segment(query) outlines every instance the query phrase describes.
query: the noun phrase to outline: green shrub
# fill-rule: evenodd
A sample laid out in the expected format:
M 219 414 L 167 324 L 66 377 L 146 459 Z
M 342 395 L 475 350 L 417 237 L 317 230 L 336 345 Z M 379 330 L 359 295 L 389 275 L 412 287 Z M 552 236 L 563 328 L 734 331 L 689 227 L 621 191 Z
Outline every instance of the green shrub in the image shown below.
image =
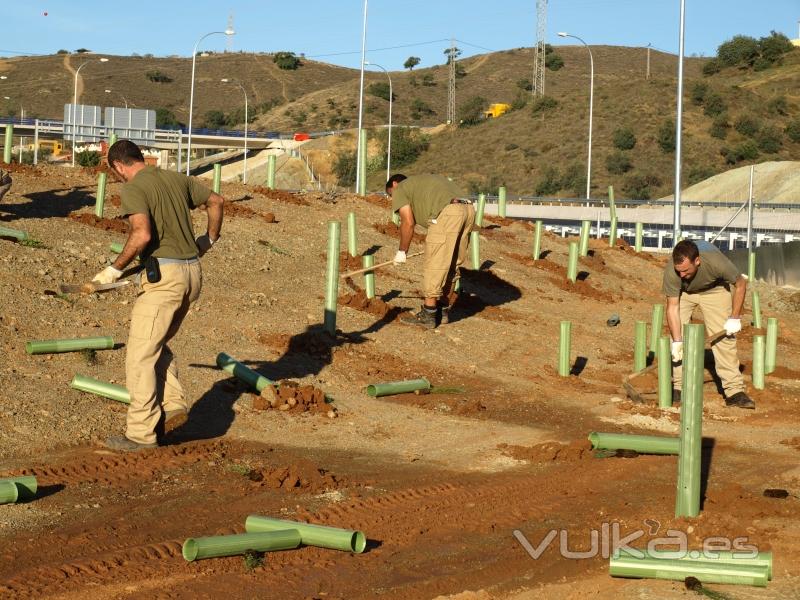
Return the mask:
M 613 134 L 613 143 L 616 148 L 620 150 L 630 150 L 634 148 L 637 142 L 634 132 L 629 128 L 625 127 L 616 129 Z
M 541 178 L 536 182 L 535 191 L 536 196 L 548 196 L 556 194 L 561 188 L 561 177 L 557 168 L 550 166 L 545 168 Z
M 710 135 L 718 139 L 726 139 L 730 125 L 728 122 L 726 114 L 723 113 L 715 118 L 709 130 Z
M 531 92 L 533 88 L 531 80 L 526 78 L 521 79 L 517 80 L 516 84 L 519 89 L 523 91 Z
M 703 74 L 708 77 L 717 73 L 721 70 L 721 65 L 717 59 L 709 59 L 703 66 Z
M 773 125 L 762 127 L 758 133 L 756 140 L 759 150 L 768 154 L 774 154 L 780 151 L 782 147 L 782 141 L 780 132 Z
M 758 149 L 755 142 L 748 140 L 732 148 L 722 147 L 720 150 L 720 154 L 722 154 L 727 164 L 736 164 L 744 160 L 755 160 L 759 155 Z
M 59 49 L 56 54 L 61 55 L 68 54 L 70 53 L 69 50 L 63 49 Z
M 410 71 L 422 61 L 419 57 L 411 56 L 404 62 L 403 67 Z
M 573 163 L 566 168 L 561 178 L 560 188 L 569 191 L 576 197 L 581 197 L 585 194 L 586 186 L 586 175 L 585 166 L 577 163 Z
M 297 70 L 302 64 L 299 58 L 292 52 L 284 51 L 279 51 L 273 57 L 273 61 L 281 70 Z
M 787 100 L 785 96 L 781 95 L 772 98 L 768 101 L 766 106 L 768 111 L 773 114 L 781 116 L 788 116 L 789 106 Z
M 401 127 L 393 127 L 392 134 L 392 156 L 391 164 L 393 168 L 406 166 L 416 161 L 423 152 L 427 150 L 430 144 L 430 138 L 416 129 Z M 382 166 L 386 167 L 385 161 L 388 148 L 388 129 L 382 129 L 378 132 L 377 137 L 381 146 Z
M 705 100 L 707 93 L 708 95 L 709 88 L 708 84 L 701 82 L 695 82 L 691 89 L 691 99 L 693 103 L 698 106 L 702 105 Z
M 704 166 L 692 166 L 687 171 L 687 181 L 688 185 L 692 185 L 709 178 L 716 174 L 710 167 Z
M 485 98 L 478 96 L 473 96 L 466 101 L 459 107 L 458 112 L 459 124 L 463 126 L 471 126 L 480 123 L 483 119 L 483 114 L 488 105 Z
M 745 115 L 743 115 L 736 120 L 734 124 L 734 129 L 742 135 L 746 137 L 754 137 L 760 128 L 760 123 L 755 118 Z
M 562 57 L 554 52 L 546 53 L 545 60 L 545 67 L 550 70 L 557 71 L 561 69 L 565 65 L 564 61 Z
M 657 187 L 661 185 L 661 181 L 656 175 L 650 174 L 633 174 L 624 179 L 622 189 L 632 199 L 646 200 L 651 199 Z
M 159 83 L 169 83 L 174 80 L 166 74 L 157 70 L 153 71 L 149 71 L 146 73 L 146 77 L 149 81 Z
M 671 153 L 675 151 L 676 143 L 676 137 L 675 122 L 671 119 L 665 119 L 659 128 L 657 133 L 656 140 L 663 153 Z
M 333 169 L 334 173 L 337 177 L 339 186 L 348 187 L 354 185 L 356 179 L 357 151 L 347 151 L 337 154 Z
M 725 67 L 738 66 L 742 65 L 751 66 L 759 55 L 759 44 L 757 40 L 749 36 L 739 35 L 735 35 L 732 39 L 722 43 L 718 48 L 717 53 L 717 58 L 721 66 Z
M 800 143 L 800 119 L 795 119 L 789 123 L 784 130 L 787 136 L 792 142 L 796 143 Z
M 632 168 L 632 164 L 631 161 L 627 155 L 621 152 L 616 152 L 606 156 L 606 168 L 609 173 L 614 174 L 624 174 Z
M 102 153 L 95 151 L 86 150 L 75 154 L 77 164 L 83 167 L 94 167 L 99 165 L 102 158 Z
M 538 114 L 547 112 L 554 109 L 558 106 L 558 101 L 551 96 L 543 95 L 533 102 L 531 111 L 534 116 Z
M 793 51 L 794 47 L 788 37 L 781 33 L 778 33 L 773 30 L 770 35 L 759 39 L 759 47 L 761 58 L 771 64 L 780 61 L 786 53 Z
M 415 98 L 412 102 L 410 107 L 411 111 L 411 115 L 412 119 L 417 120 L 424 116 L 429 116 L 435 114 L 435 111 L 426 103 L 419 98 Z
M 437 85 L 434 79 L 433 74 L 427 73 L 423 75 L 421 82 L 423 87 L 432 87 Z
M 23 150 L 21 159 L 21 163 L 30 165 L 33 164 L 34 154 L 34 150 Z M 43 147 L 40 147 L 38 153 L 38 161 L 46 162 L 52 153 L 52 149 Z
M 205 127 L 212 129 L 220 129 L 225 127 L 227 122 L 225 115 L 222 111 L 218 110 L 212 110 L 206 112 L 204 116 Z
M 378 82 L 368 85 L 367 92 L 371 95 L 389 101 L 390 97 L 390 87 L 388 83 L 384 82 Z M 396 95 L 392 94 L 393 101 L 396 97 Z
M 511 110 L 520 110 L 526 106 L 530 95 L 522 91 L 520 91 L 513 100 L 511 104 Z
M 180 124 L 177 119 L 174 113 L 168 109 L 164 108 L 156 108 L 156 127 L 162 129 L 176 129 L 180 128 Z
M 706 95 L 705 102 L 704 114 L 713 117 L 721 114 L 727 110 L 727 106 L 723 98 L 718 94 L 713 92 Z

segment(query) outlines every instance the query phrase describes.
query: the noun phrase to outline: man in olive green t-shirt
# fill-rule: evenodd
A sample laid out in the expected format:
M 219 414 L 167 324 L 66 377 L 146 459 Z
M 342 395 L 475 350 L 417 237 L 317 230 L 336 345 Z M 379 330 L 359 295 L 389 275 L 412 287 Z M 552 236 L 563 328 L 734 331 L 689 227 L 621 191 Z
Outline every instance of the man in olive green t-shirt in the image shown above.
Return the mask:
M 192 304 L 199 296 L 202 285 L 202 274 L 199 259 L 219 238 L 223 217 L 224 199 L 185 175 L 146 166 L 140 148 L 128 140 L 121 140 L 109 147 L 107 165 L 125 182 L 121 194 L 121 207 L 130 224 L 130 233 L 122 251 L 112 264 L 96 275 L 93 281 L 101 284 L 112 283 L 120 277 L 124 268 L 138 255 L 145 265 L 147 277 L 142 279 L 142 290 L 132 310 L 130 331 L 126 349 L 126 384 L 130 397 L 125 435 L 109 438 L 105 445 L 116 450 L 129 451 L 158 446 L 158 438 L 186 421 L 190 404 L 178 379 L 175 357 L 167 344 L 177 333 Z M 205 204 L 208 221 L 207 233 L 195 239 L 190 210 Z
M 459 269 L 466 257 L 470 232 L 474 224 L 475 212 L 471 201 L 464 198 L 463 190 L 445 177 L 431 174 L 410 176 L 395 174 L 387 181 L 386 192 L 392 199 L 392 211 L 400 215 L 400 244 L 394 260 L 395 264 L 406 263 L 406 255 L 411 243 L 415 225 L 420 225 L 427 228 L 423 274 L 423 286 L 424 302 L 419 312 L 402 319 L 407 322 L 431 329 L 435 328 L 437 311 L 441 310 L 441 323 L 449 323 L 451 292 L 455 290 L 460 276 Z
M 741 317 L 746 291 L 747 281 L 730 260 L 711 244 L 704 242 L 697 244 L 690 240 L 682 240 L 673 248 L 672 259 L 665 267 L 663 278 L 663 290 L 667 300 L 667 323 L 672 339 L 671 350 L 673 362 L 678 364 L 673 369 L 673 400 L 680 400 L 682 381 L 682 363 L 683 353 L 682 326 L 690 321 L 693 312 L 698 306 L 702 312 L 707 332 L 711 334 L 724 330 L 728 335 L 712 345 L 716 371 L 721 380 L 727 406 L 754 409 L 755 404 L 744 391 L 744 382 L 740 371 L 735 336 L 741 329 Z

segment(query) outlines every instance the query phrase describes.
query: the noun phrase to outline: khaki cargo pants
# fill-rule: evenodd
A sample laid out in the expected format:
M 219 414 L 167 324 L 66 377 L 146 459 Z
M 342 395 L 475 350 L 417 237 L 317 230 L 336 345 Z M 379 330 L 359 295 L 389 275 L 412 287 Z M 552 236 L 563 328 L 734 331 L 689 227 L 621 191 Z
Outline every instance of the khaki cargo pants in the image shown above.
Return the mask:
M 137 443 L 148 444 L 157 442 L 155 430 L 163 411 L 189 410 L 190 404 L 179 381 L 175 357 L 167 345 L 177 333 L 193 302 L 199 297 L 202 285 L 202 273 L 199 261 L 192 262 L 160 264 L 161 280 L 156 283 L 148 283 L 143 275 L 142 293 L 137 299 L 132 311 L 126 358 L 126 386 L 130 394 L 131 402 L 127 414 L 126 437 Z
M 10 175 L 6 170 L 0 169 L 0 200 L 4 199 L 3 198 L 10 189 L 12 185 L 12 179 Z
M 469 237 L 476 217 L 473 204 L 448 204 L 439 214 L 435 223 L 429 223 L 425 244 L 423 279 L 424 298 L 447 298 L 459 279 L 459 268 L 465 260 L 469 242 Z
M 723 330 L 725 322 L 731 313 L 732 305 L 732 298 L 730 290 L 723 286 L 715 286 L 709 290 L 691 294 L 681 293 L 679 306 L 681 325 L 689 323 L 694 310 L 699 307 L 703 315 L 706 332 L 706 336 Z M 735 337 L 729 336 L 712 345 L 716 373 L 721 380 L 726 398 L 744 390 L 743 376 L 739 370 L 739 362 Z M 680 390 L 682 386 L 682 364 L 673 367 L 673 388 Z

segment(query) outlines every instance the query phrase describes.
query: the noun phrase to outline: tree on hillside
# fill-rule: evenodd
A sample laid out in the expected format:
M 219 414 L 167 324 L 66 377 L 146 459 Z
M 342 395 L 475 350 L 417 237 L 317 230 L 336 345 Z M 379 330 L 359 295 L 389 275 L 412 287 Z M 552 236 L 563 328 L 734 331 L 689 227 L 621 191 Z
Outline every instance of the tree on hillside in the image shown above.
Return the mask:
M 634 148 L 636 144 L 636 137 L 633 131 L 630 128 L 624 127 L 615 130 L 613 134 L 613 142 L 615 147 L 620 150 L 630 150 Z
M 156 127 L 162 129 L 178 129 L 181 125 L 178 121 L 174 113 L 168 109 L 164 108 L 156 108 Z
M 759 47 L 758 42 L 754 37 L 738 35 L 718 46 L 717 59 L 722 67 L 728 67 L 741 65 L 748 66 L 752 66 L 759 54 Z
M 783 56 L 794 49 L 790 40 L 783 34 L 773 31 L 768 35 L 757 40 L 751 36 L 738 35 L 724 42 L 718 47 L 716 59 L 704 65 L 704 73 L 710 75 L 724 67 L 752 68 L 757 71 L 762 70 L 782 61 Z
M 378 82 L 368 85 L 367 92 L 371 95 L 389 101 L 390 97 L 390 87 L 388 83 L 384 82 Z M 396 99 L 396 95 L 392 93 L 392 100 Z
M 273 57 L 273 61 L 280 69 L 287 70 L 295 70 L 302 64 L 300 60 L 293 52 L 282 51 L 276 53 Z
M 562 57 L 558 54 L 554 52 L 546 53 L 545 60 L 545 67 L 550 70 L 557 71 L 561 69 L 564 65 L 564 61 Z
M 675 122 L 671 119 L 666 119 L 659 128 L 657 134 L 657 142 L 659 146 L 664 153 L 671 153 L 675 151 L 676 145 L 676 139 Z
M 225 115 L 222 111 L 216 110 L 206 111 L 204 118 L 205 118 L 205 127 L 213 129 L 220 129 L 226 125 L 226 119 Z
M 488 104 L 485 98 L 478 96 L 473 96 L 461 105 L 458 110 L 459 120 L 459 125 L 468 126 L 474 125 L 482 121 L 483 117 L 483 113 Z
M 455 60 L 461 55 L 462 51 L 456 47 L 451 47 L 453 48 L 448 48 L 443 51 L 447 58 L 446 63 L 444 63 L 448 65 Z
M 422 61 L 419 57 L 411 56 L 404 62 L 404 67 L 410 71 Z

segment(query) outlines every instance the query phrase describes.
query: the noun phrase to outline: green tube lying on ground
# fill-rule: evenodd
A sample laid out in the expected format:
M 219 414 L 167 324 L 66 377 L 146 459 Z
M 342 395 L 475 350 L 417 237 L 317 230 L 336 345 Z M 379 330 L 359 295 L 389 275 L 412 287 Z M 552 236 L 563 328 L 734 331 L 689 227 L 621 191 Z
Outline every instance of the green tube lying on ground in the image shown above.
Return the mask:
M 25 476 L 17 476 L 4 478 L 0 479 L 0 483 L 9 481 L 16 485 L 18 493 L 18 500 L 30 500 L 35 498 L 37 493 L 38 485 L 36 477 L 31 475 Z
M 186 539 L 182 548 L 182 553 L 185 560 L 192 561 L 200 559 L 239 555 L 249 551 L 263 552 L 298 548 L 301 542 L 301 536 L 297 529 L 252 533 Z
M 706 551 L 693 550 L 688 552 L 682 553 L 674 551 L 659 551 L 651 552 L 647 550 L 638 550 L 649 558 L 676 560 L 695 562 L 728 563 L 735 565 L 754 566 L 766 568 L 768 580 L 773 580 L 773 556 L 771 551 L 758 552 L 756 556 L 751 557 L 749 552 L 722 550 L 714 551 L 710 550 Z M 627 556 L 640 558 L 629 550 L 620 547 L 615 555 Z
M 622 434 L 611 433 L 591 432 L 588 437 L 594 449 L 615 450 L 632 450 L 641 453 L 667 455 L 675 455 L 679 454 L 680 439 L 676 437 L 668 437 Z
M 100 381 L 90 377 L 76 374 L 71 381 L 70 386 L 75 389 L 94 394 L 126 404 L 130 404 L 130 395 L 127 389 L 120 385 Z
M 711 583 L 749 585 L 760 587 L 766 587 L 768 579 L 767 569 L 763 566 L 739 565 L 728 563 L 706 562 L 649 558 L 635 558 L 625 555 L 611 556 L 609 567 L 609 574 L 615 577 L 646 578 L 682 581 L 688 577 L 693 577 L 703 583 Z
M 28 236 L 25 232 L 9 228 L 0 227 L 0 237 L 9 237 L 17 239 L 18 241 L 22 241 L 28 239 Z
M 280 530 L 291 527 L 299 532 L 302 543 L 305 545 L 359 553 L 363 552 L 366 547 L 366 537 L 363 532 L 357 531 L 271 518 L 255 515 L 251 515 L 246 518 L 245 528 L 247 532 L 264 532 Z
M 425 378 L 393 382 L 370 384 L 365 388 L 368 395 L 375 397 L 413 392 L 417 390 L 430 389 L 432 384 Z
M 217 365 L 224 371 L 230 374 L 251 386 L 253 388 L 260 392 L 267 387 L 275 383 L 256 372 L 225 353 L 219 353 L 216 358 Z
M 12 481 L 2 480 L 4 481 L 0 481 L 0 504 L 16 503 L 18 499 L 18 486 Z
M 116 242 L 112 242 L 110 245 L 110 250 L 112 253 L 119 254 L 121 253 L 124 247 L 123 243 Z
M 62 339 L 31 341 L 26 343 L 26 352 L 29 354 L 36 354 L 55 353 L 77 351 L 88 349 L 112 349 L 114 346 L 113 338 L 109 336 L 97 337 L 73 339 Z

